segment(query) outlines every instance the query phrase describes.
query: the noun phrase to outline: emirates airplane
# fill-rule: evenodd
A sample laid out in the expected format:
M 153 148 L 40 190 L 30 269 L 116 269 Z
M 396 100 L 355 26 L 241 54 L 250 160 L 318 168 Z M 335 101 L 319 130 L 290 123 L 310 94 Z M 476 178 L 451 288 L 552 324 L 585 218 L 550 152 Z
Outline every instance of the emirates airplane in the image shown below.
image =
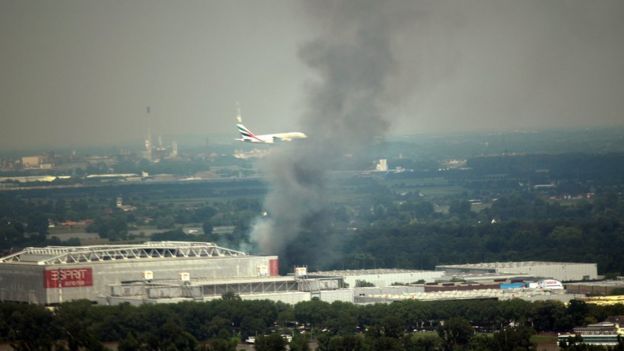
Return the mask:
M 284 142 L 291 141 L 295 139 L 303 139 L 307 138 L 307 135 L 301 132 L 285 132 L 281 133 L 265 134 L 257 135 L 252 132 L 242 124 L 242 119 L 240 111 L 238 107 L 237 122 L 236 126 L 241 136 L 241 138 L 235 140 L 244 142 L 257 143 L 273 144 L 279 142 Z

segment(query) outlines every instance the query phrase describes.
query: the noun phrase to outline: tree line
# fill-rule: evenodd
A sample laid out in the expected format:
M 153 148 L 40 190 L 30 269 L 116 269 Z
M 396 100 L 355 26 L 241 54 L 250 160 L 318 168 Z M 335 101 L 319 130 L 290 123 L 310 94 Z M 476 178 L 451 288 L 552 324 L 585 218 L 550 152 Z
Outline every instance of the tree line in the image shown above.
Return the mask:
M 381 197 L 373 203 L 363 203 L 358 211 L 344 219 L 340 210 L 331 209 L 323 213 L 314 214 L 301 232 L 298 240 L 289 244 L 280 257 L 285 266 L 306 265 L 312 270 L 337 269 L 349 268 L 353 269 L 386 267 L 432 269 L 437 265 L 475 262 L 532 260 L 596 262 L 600 273 L 624 273 L 624 221 L 624 198 L 614 193 L 597 194 L 591 201 L 580 201 L 567 205 L 547 201 L 535 194 L 513 193 L 496 199 L 492 205 L 477 212 L 471 209 L 471 204 L 466 200 L 451 200 L 447 215 L 435 212 L 427 200 L 406 198 L 403 202 L 385 201 Z M 324 255 L 308 254 L 311 248 L 323 251 Z
M 80 350 L 104 350 L 103 341 L 119 342 L 119 350 L 234 350 L 238 342 L 252 335 L 257 337 L 256 350 L 283 350 L 286 343 L 280 335 L 287 334 L 293 337 L 290 343 L 290 350 L 306 350 L 308 342 L 312 336 L 322 350 L 492 350 L 531 349 L 530 336 L 537 332 L 569 331 L 572 327 L 603 320 L 608 316 L 624 314 L 624 305 L 604 306 L 590 305 L 580 301 L 573 301 L 567 306 L 556 301 L 528 302 L 520 300 L 503 301 L 487 300 L 426 302 L 405 301 L 388 304 L 361 305 L 339 302 L 329 303 L 313 300 L 292 305 L 269 301 L 244 301 L 231 293 L 221 299 L 208 302 L 186 302 L 175 304 L 134 306 L 127 304 L 112 306 L 93 305 L 88 301 L 77 301 L 60 304 L 53 310 L 37 305 L 6 303 L 0 303 L 0 339 L 11 344 L 17 350 Z

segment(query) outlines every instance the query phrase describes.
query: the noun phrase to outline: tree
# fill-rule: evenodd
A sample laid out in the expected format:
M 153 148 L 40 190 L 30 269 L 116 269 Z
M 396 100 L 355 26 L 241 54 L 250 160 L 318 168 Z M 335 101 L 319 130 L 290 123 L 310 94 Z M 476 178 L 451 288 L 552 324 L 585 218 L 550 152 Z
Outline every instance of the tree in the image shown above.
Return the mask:
M 486 351 L 499 350 L 504 351 L 511 350 L 513 349 L 499 349 L 494 343 L 493 337 L 486 334 L 475 334 L 471 339 L 467 348 L 471 351 Z
M 53 317 L 52 313 L 41 306 L 31 305 L 22 305 L 12 304 L 4 311 L 6 322 L 6 326 L 0 328 L 3 333 L 2 338 L 6 338 L 10 343 L 12 348 L 19 351 L 34 350 L 50 350 L 54 344 L 59 335 L 58 330 L 53 323 Z
M 474 330 L 468 321 L 460 317 L 453 317 L 448 320 L 443 322 L 437 329 L 438 334 L 443 342 L 443 347 L 445 351 L 452 351 L 458 346 L 462 347 L 468 344 L 474 332 Z
M 194 221 L 199 222 L 206 222 L 212 218 L 218 211 L 214 208 L 210 206 L 202 206 L 196 210 L 193 217 Z
M 94 223 L 87 227 L 87 231 L 92 232 L 97 232 L 101 238 L 107 238 L 110 240 L 122 240 L 127 238 L 128 231 L 128 227 L 124 217 L 122 216 L 115 216 L 111 217 L 99 217 L 95 219 Z
M 120 340 L 118 346 L 118 351 L 131 351 L 140 350 L 142 349 L 142 345 L 141 343 L 134 334 L 133 332 L 129 332 L 124 339 Z
M 155 222 L 157 228 L 160 229 L 172 229 L 175 224 L 175 220 L 173 216 L 169 215 L 164 215 L 166 216 L 161 216 L 156 219 Z
M 48 218 L 44 215 L 39 213 L 35 213 L 30 215 L 28 222 L 27 228 L 29 232 L 37 232 L 40 236 L 45 237 L 48 233 Z
M 589 308 L 585 302 L 580 300 L 571 300 L 569 304 L 566 309 L 566 314 L 570 317 L 573 327 L 585 325 L 585 320 L 589 313 Z
M 449 209 L 449 213 L 454 216 L 463 217 L 467 216 L 471 214 L 471 205 L 469 201 L 465 200 L 458 200 L 451 203 Z
M 203 231 L 206 236 L 212 235 L 213 231 L 213 225 L 209 222 L 204 222 L 202 226 Z
M 442 342 L 439 336 L 435 335 L 419 335 L 416 334 L 412 335 L 405 335 L 402 340 L 403 342 L 403 346 L 406 351 L 435 351 L 440 349 Z
M 293 337 L 289 345 L 289 349 L 292 351 L 308 351 L 310 350 L 309 345 L 309 336 L 306 334 L 302 334 L 296 333 Z
M 518 327 L 512 327 L 506 328 L 501 331 L 494 334 L 493 339 L 493 343 L 497 350 L 512 350 L 516 351 L 529 350 L 533 350 L 534 346 L 530 340 L 531 336 L 535 334 L 535 332 L 532 328 L 522 326 Z
M 371 345 L 373 350 L 394 351 L 403 351 L 403 346 L 399 339 L 394 338 L 385 336 L 378 336 L 380 337 L 375 337 L 370 340 Z M 353 349 L 356 350 L 363 350 L 361 349 Z M 347 350 L 352 350 L 350 349 L 344 349 Z
M 256 351 L 286 351 L 286 341 L 282 337 L 282 336 L 276 333 L 271 334 L 266 336 L 257 336 L 255 343 L 255 347 Z
M 554 301 L 545 301 L 543 302 L 537 302 L 532 305 L 531 317 L 533 321 L 534 328 L 538 331 L 564 331 L 574 326 L 569 326 L 570 320 L 565 314 L 565 307 L 562 303 Z
M 384 335 L 390 337 L 394 338 L 398 338 L 402 336 L 404 332 L 404 327 L 403 323 L 397 316 L 393 315 L 389 315 L 384 318 L 382 322 L 383 329 Z
M 172 319 L 169 319 L 164 325 L 153 331 L 148 332 L 146 336 L 147 340 L 147 345 L 150 350 L 165 350 L 188 351 L 195 351 L 198 345 L 197 340 L 188 332 L 181 328 L 180 322 Z
M 208 345 L 205 345 L 202 349 L 202 351 L 235 351 L 238 341 L 236 338 L 228 339 L 218 338 L 210 341 Z
M 226 301 L 240 301 L 242 300 L 241 297 L 237 294 L 231 291 L 225 292 L 227 293 L 222 294 L 222 299 Z
M 364 338 L 360 335 L 347 335 L 343 336 L 334 336 L 330 338 L 325 350 L 330 351 L 361 351 L 366 350 L 366 343 Z
M 61 304 L 56 310 L 56 319 L 63 336 L 67 340 L 69 351 L 77 351 L 81 349 L 96 350 L 104 350 L 103 345 L 99 341 L 93 328 L 94 322 L 91 312 L 91 302 L 87 300 L 78 300 Z
M 154 233 L 150 238 L 155 241 L 161 241 L 159 240 L 165 241 L 169 240 L 176 241 L 192 241 L 197 238 L 191 235 L 187 235 L 183 230 L 179 229 L 174 229 L 174 230 L 158 233 Z
M 355 283 L 355 287 L 374 287 L 376 286 L 372 283 L 365 280 L 356 280 Z

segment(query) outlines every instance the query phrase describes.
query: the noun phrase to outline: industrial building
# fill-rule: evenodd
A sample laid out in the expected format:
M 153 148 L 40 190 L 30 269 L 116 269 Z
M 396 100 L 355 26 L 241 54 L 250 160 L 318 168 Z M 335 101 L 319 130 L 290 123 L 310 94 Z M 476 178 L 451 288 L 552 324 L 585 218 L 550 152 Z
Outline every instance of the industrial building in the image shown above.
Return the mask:
M 10 301 L 27 302 L 48 305 L 70 300 L 83 299 L 97 301 L 104 297 L 113 295 L 115 286 L 122 286 L 120 296 L 125 292 L 132 294 L 131 284 L 164 284 L 176 281 L 184 287 L 192 280 L 215 281 L 239 279 L 261 279 L 257 284 L 262 284 L 262 278 L 269 280 L 278 275 L 278 256 L 254 256 L 238 251 L 220 247 L 210 243 L 164 241 L 138 244 L 67 247 L 63 246 L 31 247 L 0 259 L 0 301 Z M 162 288 L 151 293 L 165 295 L 166 289 Z
M 485 283 L 494 282 L 517 281 L 521 281 L 530 280 L 534 278 L 534 277 L 527 274 L 501 273 L 481 273 L 445 272 L 445 275 L 435 281 L 442 282 L 455 282 L 459 281 L 462 282 Z
M 486 299 L 499 300 L 503 300 L 520 299 L 528 301 L 534 301 L 555 300 L 568 303 L 571 300 L 579 297 L 579 296 L 566 293 L 562 291 L 545 290 L 537 289 L 478 289 L 476 290 L 456 290 L 446 291 L 424 292 L 393 294 L 362 294 L 355 297 L 355 303 L 387 303 L 397 301 L 411 300 L 428 301 L 459 300 L 482 300 Z
M 622 294 L 624 291 L 624 279 L 619 279 L 615 280 L 609 280 L 593 282 L 588 282 L 570 283 L 566 284 L 566 289 L 571 292 L 582 294 L 593 295 L 603 295 Z
M 440 271 L 414 270 L 402 269 L 365 269 L 361 270 L 345 270 L 323 271 L 308 273 L 308 277 L 342 277 L 347 286 L 352 288 L 357 286 L 359 282 L 365 282 L 373 284 L 376 287 L 385 287 L 398 284 L 426 283 L 433 282 L 444 276 L 444 272 Z
M 34 156 L 23 156 L 21 159 L 21 163 L 23 168 L 26 169 L 32 169 L 39 168 L 40 166 L 43 162 L 43 157 L 41 156 L 36 155 Z
M 622 304 L 624 305 L 624 295 L 611 295 L 609 296 L 594 296 L 583 298 L 583 302 L 584 301 L 589 304 L 593 304 L 603 306 L 609 306 L 613 305 Z M 624 325 L 624 323 L 621 324 Z
M 294 304 L 303 301 L 307 301 L 315 297 L 328 302 L 339 300 L 353 302 L 353 290 L 340 289 L 343 283 L 341 278 L 312 279 L 292 276 L 271 276 L 266 277 L 233 278 L 227 279 L 206 279 L 151 281 L 125 282 L 109 286 L 109 290 L 98 299 L 99 303 L 111 305 L 127 302 L 132 304 L 153 303 L 163 303 L 185 301 L 206 301 L 220 298 L 227 293 L 233 293 L 245 300 L 264 299 Z
M 406 299 L 428 300 L 489 298 L 504 299 L 509 298 L 570 300 L 570 295 L 545 289 L 504 289 L 502 285 L 522 284 L 532 277 L 550 277 L 562 280 L 593 279 L 597 277 L 595 264 L 543 262 L 523 262 L 438 266 L 436 271 L 396 269 L 341 270 L 333 271 L 308 272 L 304 266 L 296 268 L 294 275 L 278 276 L 278 256 L 256 256 L 218 246 L 212 243 L 163 241 L 119 245 L 30 247 L 0 259 L 0 301 L 12 301 L 51 305 L 78 299 L 85 299 L 102 304 L 130 303 L 134 304 L 188 301 L 205 301 L 218 298 L 227 293 L 237 294 L 243 299 L 266 299 L 294 304 L 314 298 L 329 302 L 340 301 L 361 303 L 384 302 Z
M 561 281 L 576 281 L 595 280 L 599 278 L 597 271 L 597 263 L 591 263 L 556 262 L 540 261 L 522 261 L 520 262 L 500 262 L 448 265 L 440 265 L 436 266 L 436 271 L 445 271 L 449 274 L 460 273 L 489 273 L 512 274 L 525 274 L 537 278 L 552 278 Z
M 576 337 L 580 336 L 583 344 L 591 345 L 610 346 L 618 345 L 620 338 L 624 337 L 624 328 L 622 328 L 618 322 L 606 321 L 594 324 L 590 324 L 585 327 L 575 327 L 573 333 L 558 334 L 559 345 L 567 343 L 570 340 L 575 344 L 575 339 L 570 339 Z

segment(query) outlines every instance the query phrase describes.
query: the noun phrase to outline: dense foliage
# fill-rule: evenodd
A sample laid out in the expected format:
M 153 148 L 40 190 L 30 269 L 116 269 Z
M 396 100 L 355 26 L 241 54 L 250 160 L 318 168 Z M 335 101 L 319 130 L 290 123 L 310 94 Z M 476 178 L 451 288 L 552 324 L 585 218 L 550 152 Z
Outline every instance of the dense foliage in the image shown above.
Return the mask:
M 6 303 L 0 304 L 0 339 L 8 341 L 19 350 L 44 350 L 64 339 L 71 351 L 80 348 L 92 350 L 102 349 L 102 341 L 118 341 L 121 350 L 195 350 L 201 342 L 209 341 L 209 348 L 228 350 L 237 344 L 235 339 L 243 340 L 249 336 L 257 336 L 262 349 L 270 350 L 279 349 L 285 345 L 279 334 L 295 335 L 291 345 L 298 349 L 304 350 L 307 336 L 298 334 L 298 329 L 290 326 L 301 325 L 317 337 L 321 350 L 369 349 L 374 350 L 454 350 L 472 345 L 469 349 L 480 350 L 505 350 L 517 347 L 524 350 L 532 349 L 528 338 L 537 331 L 566 331 L 574 326 L 602 320 L 609 315 L 624 314 L 624 305 L 601 307 L 574 301 L 568 306 L 552 301 L 532 303 L 520 300 L 499 302 L 494 300 L 425 302 L 410 301 L 360 306 L 342 302 L 327 303 L 316 300 L 290 305 L 268 301 L 243 301 L 233 295 L 222 299 L 204 303 L 187 302 L 178 304 L 133 306 L 126 304 L 115 306 L 97 306 L 85 301 L 64 303 L 52 311 L 40 306 Z M 495 333 L 491 335 L 474 334 L 477 331 Z
M 430 269 L 439 264 L 515 260 L 540 260 L 598 262 L 599 273 L 618 274 L 624 270 L 624 199 L 622 192 L 622 153 L 605 154 L 558 154 L 502 155 L 467 159 L 466 168 L 436 169 L 437 162 L 412 160 L 411 165 L 429 166 L 424 169 L 381 176 L 338 176 L 327 183 L 331 194 L 325 207 L 309 215 L 301 226 L 302 230 L 279 253 L 282 272 L 290 271 L 294 265 L 307 265 L 311 270 L 392 267 Z M 104 241 L 187 240 L 211 241 L 235 249 L 255 250 L 248 236 L 255 219 L 266 214 L 262 206 L 262 197 L 266 192 L 266 184 L 254 179 L 236 179 L 225 182 L 161 184 L 115 184 L 82 188 L 38 189 L 0 193 L 0 254 L 30 246 L 69 244 L 79 244 L 79 239 L 61 241 L 53 236 L 58 230 L 48 228 L 48 223 L 59 225 L 65 221 L 89 221 L 89 225 L 80 230 L 95 233 Z M 116 205 L 116 197 L 122 198 L 129 211 Z M 409 161 L 402 158 L 399 163 L 409 167 Z M 195 228 L 193 234 L 184 227 Z M 547 185 L 540 189 L 536 184 Z
M 290 244 L 281 256 L 286 265 L 307 265 L 313 269 L 394 267 L 430 269 L 439 264 L 498 261 L 540 260 L 561 261 L 596 262 L 600 272 L 624 272 L 624 263 L 621 259 L 624 255 L 624 199 L 613 193 L 597 194 L 590 200 L 581 200 L 564 206 L 558 202 L 544 200 L 538 194 L 524 193 L 512 193 L 496 199 L 491 205 L 477 212 L 472 210 L 469 201 L 451 202 L 447 215 L 428 210 L 434 206 L 426 200 L 407 198 L 400 202 L 378 200 L 373 203 L 360 204 L 359 216 L 349 217 L 350 224 L 341 223 L 338 210 L 313 219 L 308 230 L 303 231 L 299 240 Z M 324 251 L 324 256 L 307 254 L 311 248 Z M 348 226 L 357 226 L 357 230 L 348 230 Z

